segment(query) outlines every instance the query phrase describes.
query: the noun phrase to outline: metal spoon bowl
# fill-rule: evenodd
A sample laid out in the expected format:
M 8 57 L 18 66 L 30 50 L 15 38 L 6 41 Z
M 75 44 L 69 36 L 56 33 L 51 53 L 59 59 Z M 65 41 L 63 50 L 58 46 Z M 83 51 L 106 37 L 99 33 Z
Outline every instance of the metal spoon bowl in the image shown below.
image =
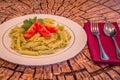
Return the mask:
M 116 35 L 116 31 L 117 32 L 115 27 L 112 23 L 108 22 L 104 25 L 104 30 L 103 28 L 105 35 L 112 37 L 114 43 L 116 48 L 117 56 L 119 59 L 120 57 L 120 50 L 114 37 Z

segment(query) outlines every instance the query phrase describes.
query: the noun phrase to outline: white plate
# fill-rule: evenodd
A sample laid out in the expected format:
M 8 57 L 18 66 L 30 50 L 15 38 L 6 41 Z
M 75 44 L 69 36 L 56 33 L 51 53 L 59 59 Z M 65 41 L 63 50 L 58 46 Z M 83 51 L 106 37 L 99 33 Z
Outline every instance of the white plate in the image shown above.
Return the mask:
M 79 53 L 84 47 L 86 43 L 87 39 L 86 34 L 84 30 L 81 26 L 69 19 L 62 17 L 53 15 L 41 14 L 30 14 L 32 15 L 28 15 L 15 18 L 3 23 L 3 24 L 0 25 L 0 58 L 1 58 L 10 62 L 23 65 L 32 65 L 30 66 L 39 65 L 45 65 L 57 63 L 67 60 L 73 57 Z M 25 19 L 34 18 L 35 16 L 39 18 L 50 18 L 54 19 L 59 23 L 64 25 L 65 26 L 65 30 L 66 28 L 70 33 L 72 37 L 72 38 L 69 45 L 65 48 L 55 53 L 50 55 L 36 56 L 32 56 L 22 55 L 18 53 L 17 53 L 13 50 L 10 48 L 11 40 L 8 35 L 11 29 L 17 25 L 23 22 Z

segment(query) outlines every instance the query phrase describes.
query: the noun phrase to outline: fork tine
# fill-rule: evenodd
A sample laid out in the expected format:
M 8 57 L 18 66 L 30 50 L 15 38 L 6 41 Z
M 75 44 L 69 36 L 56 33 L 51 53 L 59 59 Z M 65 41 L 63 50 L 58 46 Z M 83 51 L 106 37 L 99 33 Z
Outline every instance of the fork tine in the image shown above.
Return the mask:
M 98 30 L 98 27 L 96 21 L 94 24 L 95 32 L 99 31 Z
M 94 26 L 93 23 L 95 22 L 91 21 L 90 22 L 90 29 L 92 33 L 94 31 L 93 26 Z
M 99 30 L 98 23 L 95 21 L 91 21 L 91 25 L 90 29 L 91 27 L 91 32 L 99 32 Z
M 90 26 L 91 32 L 95 32 L 96 30 L 96 23 L 93 19 L 90 23 Z
M 99 31 L 98 24 L 96 22 L 97 27 L 96 25 L 97 28 L 98 33 Z

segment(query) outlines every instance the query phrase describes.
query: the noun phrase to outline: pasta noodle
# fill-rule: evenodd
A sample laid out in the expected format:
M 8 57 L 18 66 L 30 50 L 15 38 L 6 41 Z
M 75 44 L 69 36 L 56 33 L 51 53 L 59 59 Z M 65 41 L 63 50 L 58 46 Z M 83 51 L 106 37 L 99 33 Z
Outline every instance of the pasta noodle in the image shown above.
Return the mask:
M 67 46 L 69 44 L 71 37 L 71 36 L 68 31 L 63 28 L 65 27 L 59 24 L 55 25 L 58 27 L 58 30 L 55 34 L 54 32 L 51 38 L 47 38 L 43 37 L 38 33 L 36 33 L 33 37 L 29 39 L 25 39 L 23 36 L 23 35 L 25 31 L 21 26 L 17 26 L 12 29 L 9 35 L 12 40 L 11 44 L 11 48 L 19 53 L 24 55 L 35 56 L 46 55 L 55 53 L 57 49 L 63 48 Z M 48 19 L 44 19 L 46 20 L 46 24 L 51 23 L 52 26 L 53 24 L 53 22 L 54 20 L 51 21 Z M 50 21 L 50 23 L 48 22 Z

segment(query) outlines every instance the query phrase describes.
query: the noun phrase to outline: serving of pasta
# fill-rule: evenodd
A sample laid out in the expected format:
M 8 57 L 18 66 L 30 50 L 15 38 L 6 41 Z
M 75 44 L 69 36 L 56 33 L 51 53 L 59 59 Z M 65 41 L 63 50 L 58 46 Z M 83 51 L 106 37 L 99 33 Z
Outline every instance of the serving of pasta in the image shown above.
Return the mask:
M 17 52 L 23 55 L 34 56 L 49 55 L 54 53 L 58 50 L 64 48 L 70 43 L 71 37 L 71 36 L 68 30 L 65 29 L 64 25 L 61 24 L 56 22 L 54 19 L 46 18 L 42 18 L 44 19 L 39 19 L 42 23 L 42 24 L 46 25 L 55 26 L 58 30 L 55 32 L 51 33 L 51 36 L 50 37 L 46 37 L 42 36 L 43 35 L 38 32 L 36 32 L 33 36 L 29 38 L 25 38 L 24 35 L 26 33 L 26 29 L 22 26 L 24 25 L 20 26 L 16 26 L 10 31 L 9 36 L 12 40 L 10 47 Z

